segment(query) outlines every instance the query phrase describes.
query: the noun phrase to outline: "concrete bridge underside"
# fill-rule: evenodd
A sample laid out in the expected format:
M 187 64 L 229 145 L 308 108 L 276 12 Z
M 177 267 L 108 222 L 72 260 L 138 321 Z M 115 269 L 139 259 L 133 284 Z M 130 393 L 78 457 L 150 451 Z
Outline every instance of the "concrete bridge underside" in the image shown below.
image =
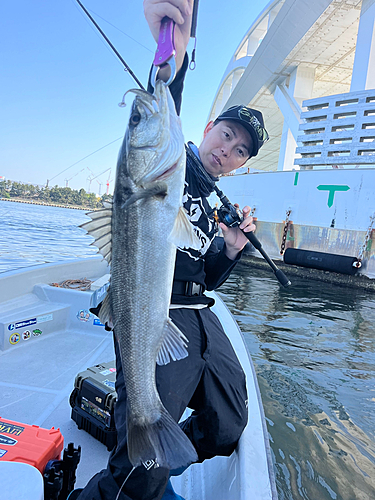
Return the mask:
M 290 170 L 296 168 L 294 162 L 303 101 L 333 94 L 342 94 L 375 88 L 375 56 L 373 49 L 375 10 L 375 0 L 274 0 L 269 3 L 250 28 L 238 46 L 225 71 L 210 112 L 209 119 L 213 119 L 224 109 L 237 104 L 245 104 L 262 111 L 271 139 L 261 150 L 256 160 L 249 165 L 257 170 Z

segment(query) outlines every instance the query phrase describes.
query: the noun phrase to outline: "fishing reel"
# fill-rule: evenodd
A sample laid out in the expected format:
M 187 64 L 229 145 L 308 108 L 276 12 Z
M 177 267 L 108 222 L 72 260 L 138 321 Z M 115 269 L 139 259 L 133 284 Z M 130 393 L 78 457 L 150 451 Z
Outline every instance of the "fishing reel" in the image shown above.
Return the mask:
M 241 223 L 243 219 L 241 211 L 230 203 L 229 199 L 225 196 L 223 192 L 217 187 L 212 179 L 208 174 L 201 163 L 192 151 L 189 146 L 186 146 L 186 153 L 202 176 L 204 177 L 207 184 L 216 193 L 222 204 L 221 208 L 216 209 L 214 216 L 216 223 L 222 222 L 228 227 L 233 228 L 238 227 Z M 270 266 L 281 284 L 286 287 L 291 285 L 291 283 L 281 270 L 277 268 L 277 267 L 264 250 L 260 242 L 253 232 L 245 232 L 241 229 L 246 237 L 261 254 Z
M 222 222 L 228 227 L 238 227 L 242 221 L 242 215 L 239 209 L 230 203 L 228 201 L 225 205 L 223 204 L 220 208 L 216 209 L 217 222 Z
M 216 193 L 223 204 L 220 208 L 216 209 L 215 219 L 217 223 L 222 222 L 228 227 L 232 228 L 237 227 L 241 224 L 243 217 L 241 211 L 233 205 L 230 202 L 226 196 L 216 187 L 215 188 Z M 242 230 L 245 236 L 262 255 L 274 271 L 275 275 L 281 284 L 286 287 L 292 284 L 282 271 L 276 266 L 263 249 L 260 242 L 253 232 L 245 232 Z

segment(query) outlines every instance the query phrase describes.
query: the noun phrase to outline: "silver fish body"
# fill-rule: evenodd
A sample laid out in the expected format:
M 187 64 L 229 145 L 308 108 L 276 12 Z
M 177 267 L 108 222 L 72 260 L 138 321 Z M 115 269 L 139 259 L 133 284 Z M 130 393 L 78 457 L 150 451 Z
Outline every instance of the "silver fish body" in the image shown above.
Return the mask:
M 176 253 L 176 241 L 181 246 L 192 246 L 195 237 L 181 205 L 185 174 L 185 158 L 184 141 L 180 124 L 169 90 L 164 83 L 157 81 L 154 96 L 144 91 L 137 90 L 124 140 L 118 160 L 111 219 L 111 252 L 107 257 L 111 262 L 111 280 L 109 294 L 103 305 L 100 317 L 103 322 L 111 318 L 119 345 L 128 399 L 127 404 L 127 426 L 129 459 L 134 466 L 156 459 L 159 465 L 170 468 L 177 468 L 196 461 L 197 457 L 194 447 L 164 407 L 160 399 L 155 382 L 156 363 L 163 364 L 188 356 L 186 338 L 171 322 L 168 316 Z M 98 243 L 101 253 L 106 254 L 108 250 L 107 238 L 100 233 Z M 108 210 L 103 217 L 108 221 Z

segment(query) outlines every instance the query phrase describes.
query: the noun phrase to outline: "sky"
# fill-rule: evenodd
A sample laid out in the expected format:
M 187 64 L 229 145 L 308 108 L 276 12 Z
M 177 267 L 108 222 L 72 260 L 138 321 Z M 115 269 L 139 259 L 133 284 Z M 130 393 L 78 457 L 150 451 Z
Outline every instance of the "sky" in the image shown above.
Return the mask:
M 117 156 L 127 124 L 132 97 L 127 95 L 125 108 L 117 106 L 126 91 L 137 86 L 115 55 L 85 15 L 75 0 L 13 0 L 2 4 L 0 20 L 0 175 L 10 180 L 43 185 L 49 180 L 49 186 L 64 186 L 104 194 L 109 180 L 109 192 L 113 192 Z M 181 116 L 184 138 L 199 144 L 212 103 L 225 70 L 234 52 L 250 27 L 261 12 L 268 4 L 270 0 L 230 0 L 199 0 L 196 59 L 196 69 L 188 72 L 185 83 Z M 140 81 L 145 87 L 156 47 L 144 17 L 142 0 L 81 0 Z M 192 39 L 187 50 L 191 54 L 193 43 Z

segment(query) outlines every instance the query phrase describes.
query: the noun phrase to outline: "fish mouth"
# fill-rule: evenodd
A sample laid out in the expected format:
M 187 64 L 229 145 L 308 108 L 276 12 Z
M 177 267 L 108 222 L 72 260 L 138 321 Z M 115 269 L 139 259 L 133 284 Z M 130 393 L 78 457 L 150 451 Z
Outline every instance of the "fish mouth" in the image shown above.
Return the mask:
M 160 111 L 158 102 L 154 95 L 145 90 L 141 89 L 130 89 L 124 94 L 123 98 L 123 102 L 125 102 L 125 98 L 127 94 L 132 93 L 136 95 L 140 100 L 141 102 L 152 114 L 159 113 Z
M 135 94 L 135 99 L 132 108 L 136 110 L 135 117 L 138 121 L 137 112 L 148 120 L 150 120 L 150 136 L 145 132 L 141 132 L 138 137 L 141 137 L 138 143 L 134 145 L 134 150 L 141 152 L 150 152 L 150 167 L 148 171 L 137 174 L 132 178 L 137 186 L 143 186 L 155 182 L 166 180 L 172 176 L 178 168 L 180 164 L 181 156 L 184 152 L 184 142 L 178 116 L 175 111 L 175 106 L 169 90 L 165 83 L 159 80 L 155 84 L 154 95 L 142 89 L 131 89 L 127 91 L 124 97 L 129 93 Z M 130 123 L 134 128 L 138 126 L 136 122 L 132 124 L 130 117 Z
M 125 103 L 125 98 L 127 94 L 131 93 L 136 95 L 140 100 L 143 105 L 147 107 L 149 111 L 153 114 L 160 112 L 160 107 L 161 101 L 165 99 L 165 90 L 166 86 L 164 82 L 157 80 L 155 88 L 155 95 L 143 89 L 130 89 L 124 94 L 123 99 L 123 103 Z

